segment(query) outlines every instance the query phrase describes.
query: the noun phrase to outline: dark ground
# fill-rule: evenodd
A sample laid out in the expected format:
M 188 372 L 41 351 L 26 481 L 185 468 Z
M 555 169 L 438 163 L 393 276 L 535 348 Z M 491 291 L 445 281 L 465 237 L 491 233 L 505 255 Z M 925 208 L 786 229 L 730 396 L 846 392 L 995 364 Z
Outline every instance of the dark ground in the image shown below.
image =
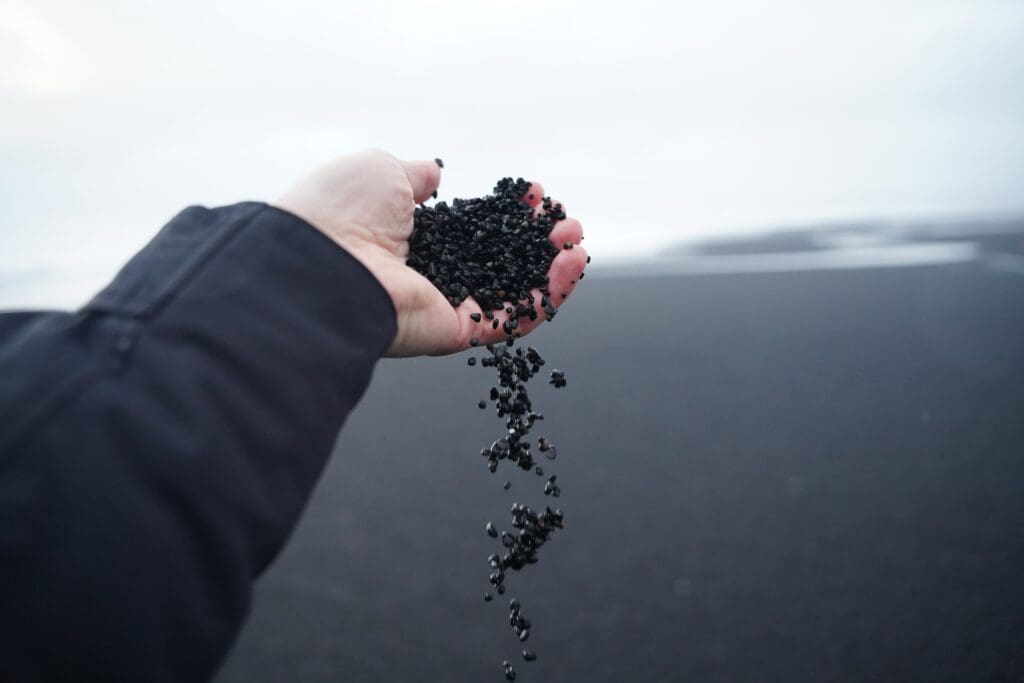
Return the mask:
M 455 358 L 381 362 L 369 392 L 344 431 L 336 454 L 288 548 L 258 585 L 251 620 L 218 679 L 219 683 L 383 681 L 502 682 L 501 659 L 516 661 L 520 682 L 815 681 L 1022 681 L 1024 665 L 1024 278 L 969 264 L 918 269 L 606 280 L 591 278 L 554 324 L 531 342 L 570 379 L 565 391 L 535 381 L 534 401 L 548 418 L 539 431 L 559 445 L 557 472 L 568 528 L 541 552 L 541 562 L 507 581 L 535 624 L 530 644 L 540 659 L 527 665 L 507 622 L 505 601 L 484 604 L 488 556 L 497 546 L 482 530 L 488 519 L 506 527 L 512 500 L 544 504 L 543 479 L 506 468 L 491 476 L 477 452 L 501 430 L 496 416 L 475 407 L 492 382 L 491 370 L 465 366 L 466 353 Z

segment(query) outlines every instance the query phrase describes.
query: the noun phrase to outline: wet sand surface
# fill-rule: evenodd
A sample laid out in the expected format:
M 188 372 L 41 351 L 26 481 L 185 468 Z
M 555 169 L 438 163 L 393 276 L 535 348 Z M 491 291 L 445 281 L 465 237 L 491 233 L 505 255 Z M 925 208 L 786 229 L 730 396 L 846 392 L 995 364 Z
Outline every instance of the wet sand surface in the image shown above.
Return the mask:
M 552 367 L 566 370 L 569 386 L 558 391 L 536 379 L 530 396 L 548 419 L 534 430 L 558 445 L 559 458 L 544 469 L 558 474 L 567 528 L 542 550 L 539 564 L 509 577 L 506 599 L 485 604 L 487 557 L 498 545 L 483 532 L 487 520 L 506 527 L 512 501 L 542 505 L 544 479 L 506 466 L 491 476 L 478 452 L 500 434 L 501 421 L 475 406 L 494 382 L 493 370 L 466 366 L 467 353 L 449 359 L 383 360 L 368 392 L 343 431 L 335 453 L 290 544 L 257 585 L 251 618 L 218 678 L 219 683 L 355 681 L 503 681 L 500 660 L 511 659 L 526 682 L 809 681 L 1012 681 L 1024 679 L 1024 277 L 972 263 L 935 267 L 833 272 L 611 279 L 589 278 L 552 326 L 530 337 Z M 507 623 L 507 597 L 517 596 L 534 623 L 530 644 L 540 659 L 529 665 Z

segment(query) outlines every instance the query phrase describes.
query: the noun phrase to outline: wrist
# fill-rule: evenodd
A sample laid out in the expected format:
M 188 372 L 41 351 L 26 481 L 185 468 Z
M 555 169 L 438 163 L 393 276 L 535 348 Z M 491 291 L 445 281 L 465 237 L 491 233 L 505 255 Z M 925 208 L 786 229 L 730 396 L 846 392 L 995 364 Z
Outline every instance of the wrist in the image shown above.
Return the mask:
M 284 198 L 267 206 L 290 215 L 299 220 L 314 231 L 319 233 L 333 244 L 324 248 L 341 249 L 359 264 L 377 283 L 386 295 L 397 323 L 398 317 L 398 306 L 395 294 L 387 284 L 382 250 L 379 245 L 373 244 L 362 238 L 354 231 L 337 231 L 326 229 L 321 221 L 317 220 L 299 207 L 290 205 Z

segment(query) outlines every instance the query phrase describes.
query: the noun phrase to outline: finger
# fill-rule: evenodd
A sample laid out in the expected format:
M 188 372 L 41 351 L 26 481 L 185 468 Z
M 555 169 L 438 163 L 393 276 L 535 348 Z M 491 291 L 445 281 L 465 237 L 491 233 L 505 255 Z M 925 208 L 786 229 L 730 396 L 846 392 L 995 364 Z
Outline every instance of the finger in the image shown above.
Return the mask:
M 414 201 L 420 203 L 425 201 L 432 196 L 439 186 L 442 171 L 435 161 L 430 161 L 400 161 L 413 191 Z
M 540 216 L 559 208 L 564 215 L 565 211 L 565 206 L 560 201 L 551 199 L 548 205 L 551 208 L 547 208 L 543 203 L 534 207 L 534 211 L 535 215 Z
M 578 220 L 574 218 L 566 218 L 556 223 L 549 234 L 550 241 L 558 248 L 563 249 L 566 243 L 577 245 L 583 240 L 583 233 L 582 226 Z
M 532 180 L 530 186 L 527 190 L 522 199 L 531 207 L 536 207 L 542 203 L 544 189 L 542 185 Z
M 575 288 L 585 269 L 587 262 L 587 252 L 582 246 L 575 246 L 570 249 L 563 249 L 554 259 L 548 274 L 550 298 L 553 304 L 557 308 L 565 301 Z

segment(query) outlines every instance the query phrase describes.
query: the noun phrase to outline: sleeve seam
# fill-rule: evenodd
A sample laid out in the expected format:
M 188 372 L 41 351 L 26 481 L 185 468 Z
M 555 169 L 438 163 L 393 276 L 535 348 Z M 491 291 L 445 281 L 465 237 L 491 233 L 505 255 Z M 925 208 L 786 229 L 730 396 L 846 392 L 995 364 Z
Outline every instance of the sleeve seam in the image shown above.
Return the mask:
M 105 304 L 98 301 L 104 294 L 106 290 L 84 306 L 83 310 L 90 313 L 99 313 L 115 317 L 141 319 L 147 321 L 155 319 L 188 283 L 201 273 L 216 256 L 220 252 L 234 240 L 238 238 L 261 211 L 262 205 L 253 203 L 255 210 L 235 220 L 223 223 L 223 233 L 214 235 L 194 253 L 186 256 L 187 260 L 182 269 L 162 285 L 163 289 L 149 301 L 144 303 L 135 310 L 128 304 Z M 115 282 L 123 275 L 119 273 L 115 278 Z

